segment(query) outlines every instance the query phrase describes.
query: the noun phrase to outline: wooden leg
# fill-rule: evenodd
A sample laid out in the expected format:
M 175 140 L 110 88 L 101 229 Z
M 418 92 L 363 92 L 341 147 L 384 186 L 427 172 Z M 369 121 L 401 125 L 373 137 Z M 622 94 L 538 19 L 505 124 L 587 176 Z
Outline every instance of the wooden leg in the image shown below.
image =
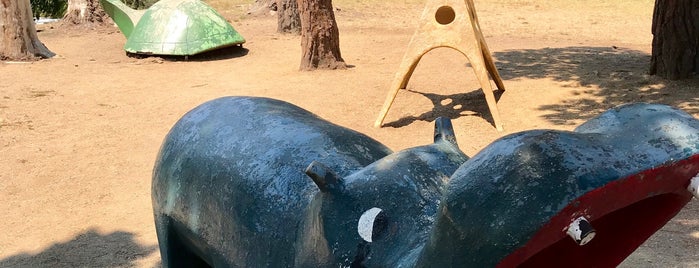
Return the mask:
M 395 76 L 385 101 L 377 119 L 374 124 L 375 127 L 381 127 L 386 116 L 396 96 L 400 89 L 404 89 L 406 86 L 419 61 L 426 51 L 417 51 L 413 45 L 412 40 L 410 47 L 404 58 L 398 71 Z
M 470 47 L 464 44 L 462 47 L 469 51 L 462 51 L 467 57 L 471 63 L 473 69 L 481 85 L 483 93 L 484 93 L 489 110 L 493 119 L 493 122 L 497 130 L 503 131 L 503 127 L 500 118 L 496 100 L 490 82 L 488 68 L 485 62 L 482 51 L 482 47 L 478 45 L 474 47 Z
M 497 107 L 497 103 L 493 93 L 492 88 L 491 89 L 490 86 L 487 89 L 483 87 L 483 91 L 490 111 L 496 128 L 499 132 L 504 130 L 500 119 L 499 112 Z M 489 85 L 489 84 L 489 80 L 485 82 Z
M 501 77 L 498 72 L 493 59 L 485 41 L 481 38 L 480 42 L 482 53 L 488 72 L 499 90 L 505 90 L 504 84 Z
M 471 23 L 474 27 L 474 34 L 480 45 L 482 53 L 488 72 L 495 83 L 497 88 L 504 91 L 505 89 L 502 79 L 499 74 L 495 66 L 494 61 L 492 57 L 488 47 L 482 33 L 476 12 L 475 6 L 472 0 L 465 0 L 466 5 L 469 11 L 470 19 L 471 17 Z

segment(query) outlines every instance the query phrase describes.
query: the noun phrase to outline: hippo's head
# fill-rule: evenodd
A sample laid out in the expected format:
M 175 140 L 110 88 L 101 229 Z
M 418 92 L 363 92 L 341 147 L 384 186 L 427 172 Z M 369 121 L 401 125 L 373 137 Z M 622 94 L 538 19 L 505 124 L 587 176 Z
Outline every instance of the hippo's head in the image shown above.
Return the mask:
M 300 237 L 305 240 L 302 247 L 304 259 L 299 264 L 314 266 L 337 264 L 355 267 L 397 267 L 401 263 L 410 263 L 409 259 L 416 259 L 431 227 L 432 227 L 444 186 L 451 174 L 464 162 L 469 158 L 458 149 L 449 119 L 438 119 L 435 131 L 435 140 L 433 144 L 404 150 L 385 157 L 357 172 L 344 178 L 340 178 L 332 171 L 319 162 L 311 163 L 306 172 L 321 190 L 312 202 L 306 221 L 306 227 Z

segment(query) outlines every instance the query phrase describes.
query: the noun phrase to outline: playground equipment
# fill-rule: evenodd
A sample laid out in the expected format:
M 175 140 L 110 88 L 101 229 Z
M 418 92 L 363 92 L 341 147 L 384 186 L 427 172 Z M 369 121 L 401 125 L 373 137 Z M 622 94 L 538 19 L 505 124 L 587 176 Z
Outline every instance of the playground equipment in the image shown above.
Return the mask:
M 161 0 L 145 10 L 134 10 L 118 0 L 99 0 L 106 12 L 115 22 L 127 39 L 124 49 L 128 53 L 153 55 L 172 55 L 187 56 L 235 45 L 242 46 L 245 40 L 223 17 L 212 8 L 200 0 Z
M 450 47 L 460 52 L 467 57 L 480 83 L 495 125 L 498 130 L 503 131 L 502 124 L 493 90 L 489 81 L 489 74 L 494 81 L 498 89 L 505 90 L 504 84 L 496 68 L 480 28 L 473 1 L 469 0 L 428 0 L 420 20 L 420 25 L 414 34 L 389 90 L 386 100 L 375 123 L 375 127 L 381 127 L 386 116 L 399 90 L 405 89 L 412 74 L 422 56 L 434 48 L 443 47 Z
M 333 124 L 289 103 L 265 98 L 227 97 L 205 103 L 189 112 L 178 121 L 165 138 L 154 167 L 152 195 L 156 228 L 164 267 L 209 265 L 215 267 L 615 267 L 683 208 L 699 192 L 699 120 L 679 110 L 664 105 L 636 104 L 620 106 L 586 122 L 574 131 L 534 130 L 511 134 L 495 141 L 470 159 L 459 150 L 449 118 L 438 118 L 435 123 L 434 143 L 393 153 L 380 143 L 362 134 Z

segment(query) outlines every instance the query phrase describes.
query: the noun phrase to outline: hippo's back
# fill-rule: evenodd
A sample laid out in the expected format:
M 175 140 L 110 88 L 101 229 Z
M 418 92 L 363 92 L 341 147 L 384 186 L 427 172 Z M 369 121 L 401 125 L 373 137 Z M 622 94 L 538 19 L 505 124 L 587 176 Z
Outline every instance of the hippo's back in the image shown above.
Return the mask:
M 152 190 L 153 204 L 162 252 L 170 250 L 164 242 L 168 232 L 184 232 L 180 236 L 189 238 L 184 243 L 195 248 L 205 261 L 233 266 L 249 266 L 253 265 L 282 266 L 293 262 L 293 248 L 301 218 L 312 195 L 317 192 L 316 186 L 303 172 L 305 167 L 314 160 L 321 160 L 341 176 L 345 176 L 390 153 L 389 149 L 367 136 L 325 121 L 305 110 L 282 101 L 251 97 L 226 97 L 207 102 L 191 111 L 178 121 L 165 138 L 154 168 Z M 164 265 L 168 262 L 164 256 Z

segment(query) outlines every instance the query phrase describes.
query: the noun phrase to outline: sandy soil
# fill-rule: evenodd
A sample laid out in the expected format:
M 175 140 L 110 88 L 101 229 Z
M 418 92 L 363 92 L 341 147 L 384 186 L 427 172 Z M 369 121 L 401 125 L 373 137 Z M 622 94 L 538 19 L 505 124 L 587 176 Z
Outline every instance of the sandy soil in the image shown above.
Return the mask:
M 471 156 L 498 137 L 515 132 L 540 128 L 569 130 L 606 109 L 625 103 L 640 101 L 669 104 L 699 115 L 695 80 L 675 82 L 648 76 L 653 1 L 494 0 L 476 2 L 483 31 L 508 90 L 497 97 L 505 132 L 496 131 L 475 77 L 465 58 L 452 49 L 437 49 L 424 56 L 407 89 L 399 93 L 382 129 L 372 126 L 422 10 L 422 1 L 335 0 L 343 57 L 353 68 L 339 71 L 299 72 L 300 40 L 297 36 L 277 34 L 275 17 L 247 17 L 245 4 L 218 8 L 248 40 L 244 49 L 231 49 L 186 60 L 127 57 L 122 49 L 125 39 L 114 27 L 67 29 L 54 25 L 40 25 L 40 38 L 58 57 L 33 63 L 0 63 L 0 207 L 4 214 L 0 219 L 0 267 L 158 267 L 160 261 L 151 211 L 150 184 L 152 167 L 161 142 L 168 130 L 184 113 L 203 102 L 220 96 L 237 95 L 267 96 L 291 102 L 336 123 L 370 135 L 395 150 L 430 143 L 433 120 L 438 116 L 452 117 L 461 149 Z M 699 263 L 699 205 L 694 201 L 622 264 L 628 267 L 696 267 Z

